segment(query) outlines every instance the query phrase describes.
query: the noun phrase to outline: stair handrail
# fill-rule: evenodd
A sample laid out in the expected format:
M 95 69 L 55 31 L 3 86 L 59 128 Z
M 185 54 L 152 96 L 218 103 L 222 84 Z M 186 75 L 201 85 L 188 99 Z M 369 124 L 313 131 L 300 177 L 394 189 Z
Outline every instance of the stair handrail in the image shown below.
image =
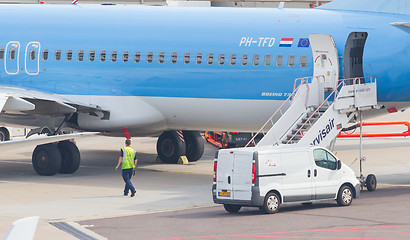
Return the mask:
M 262 131 L 266 126 L 274 117 L 281 109 L 286 103 L 293 99 L 294 96 L 299 89 L 305 83 L 309 91 L 309 84 L 308 80 L 311 79 L 320 77 L 322 76 L 311 76 L 313 77 L 309 77 L 299 78 L 295 79 L 294 84 L 294 90 L 282 104 L 275 112 L 265 123 L 257 132 L 249 141 L 244 147 L 245 148 L 249 146 L 252 141 L 254 141 L 254 140 L 258 134 L 262 132 Z M 301 83 L 296 87 L 295 88 L 297 80 L 301 80 Z
M 340 87 L 342 87 L 346 85 L 346 81 L 353 80 L 353 84 L 350 85 L 362 84 L 360 82 L 361 79 L 364 79 L 364 83 L 366 83 L 366 79 L 368 78 L 371 80 L 368 82 L 372 83 L 372 82 L 376 82 L 376 77 L 374 76 L 370 76 L 368 77 L 359 77 L 344 79 L 340 80 L 340 82 L 336 87 L 329 95 L 316 109 L 302 125 L 292 136 L 286 143 L 286 144 L 290 144 L 288 143 L 293 140 L 293 139 L 301 130 L 314 115 L 314 114 L 318 112 L 321 107 L 327 102 L 330 97 L 334 94 L 334 100 L 336 100 L 338 93 L 339 86 Z M 357 84 L 356 82 L 357 80 Z

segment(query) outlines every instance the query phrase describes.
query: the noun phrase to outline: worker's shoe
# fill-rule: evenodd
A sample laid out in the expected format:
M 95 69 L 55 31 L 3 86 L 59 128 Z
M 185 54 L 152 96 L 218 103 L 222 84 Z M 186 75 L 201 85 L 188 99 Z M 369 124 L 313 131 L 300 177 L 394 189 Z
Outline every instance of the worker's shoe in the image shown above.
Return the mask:
M 131 193 L 131 197 L 134 197 L 136 192 L 135 190 Z

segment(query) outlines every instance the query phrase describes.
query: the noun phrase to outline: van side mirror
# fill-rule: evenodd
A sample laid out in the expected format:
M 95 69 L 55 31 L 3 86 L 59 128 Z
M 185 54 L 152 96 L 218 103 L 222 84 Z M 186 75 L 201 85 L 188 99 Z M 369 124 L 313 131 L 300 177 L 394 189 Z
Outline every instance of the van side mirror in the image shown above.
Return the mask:
M 340 160 L 338 160 L 337 163 L 337 168 L 338 170 L 342 168 L 341 167 L 342 164 Z

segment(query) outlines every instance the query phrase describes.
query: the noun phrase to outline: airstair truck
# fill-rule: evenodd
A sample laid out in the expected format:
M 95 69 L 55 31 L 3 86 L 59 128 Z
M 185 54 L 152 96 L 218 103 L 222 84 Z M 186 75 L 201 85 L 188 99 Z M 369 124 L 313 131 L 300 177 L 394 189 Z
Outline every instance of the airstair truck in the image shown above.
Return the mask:
M 292 202 L 310 203 L 315 200 L 336 199 L 338 204 L 344 206 L 350 205 L 354 197 L 358 197 L 364 182 L 362 172 L 359 181 L 355 176 L 353 171 L 334 156 L 327 148 L 336 137 L 344 126 L 363 111 L 378 108 L 376 81 L 375 77 L 357 77 L 339 80 L 337 51 L 332 36 L 323 34 L 311 34 L 309 37 L 315 62 L 314 77 L 295 79 L 294 91 L 259 131 L 263 131 L 270 121 L 273 125 L 255 147 L 218 150 L 214 163 L 214 173 L 213 196 L 214 202 L 222 204 L 228 212 L 238 212 L 242 206 L 256 206 L 268 213 L 276 213 L 281 203 Z M 285 105 L 285 111 L 275 123 L 271 120 L 280 112 Z M 376 182 L 375 177 L 368 184 L 374 183 L 374 190 Z M 361 34 L 353 34 L 357 37 Z M 298 81 L 302 82 L 297 86 Z

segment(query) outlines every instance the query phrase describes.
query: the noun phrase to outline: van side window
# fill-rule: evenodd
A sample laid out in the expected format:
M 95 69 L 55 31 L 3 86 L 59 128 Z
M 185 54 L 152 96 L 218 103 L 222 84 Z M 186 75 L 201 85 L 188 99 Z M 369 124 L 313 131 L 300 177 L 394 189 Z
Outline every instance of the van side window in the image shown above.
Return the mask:
M 241 58 L 241 65 L 245 66 L 246 64 L 247 66 L 248 56 L 247 54 L 243 54 Z
M 72 50 L 67 50 L 66 56 L 66 60 L 69 61 L 71 61 L 72 60 L 73 52 Z
M 230 55 L 230 63 L 231 65 L 235 65 L 236 63 L 236 53 L 235 55 L 234 53 Z
M 188 52 L 187 51 L 184 55 L 184 62 L 185 64 L 189 64 L 190 60 L 190 53 Z
M 43 51 L 42 58 L 44 61 L 48 60 L 48 53 L 49 53 L 48 49 L 44 49 Z
M 171 55 L 171 63 L 174 64 L 177 62 L 177 52 L 172 52 Z
M 253 60 L 252 61 L 254 66 L 258 66 L 259 64 L 259 54 L 254 54 L 253 56 Z
M 135 51 L 134 57 L 134 61 L 135 63 L 139 63 L 140 62 L 141 54 L 138 50 L 136 53 Z
M 128 62 L 129 58 L 129 54 L 128 51 L 124 51 L 122 55 L 122 61 L 124 62 Z
M 106 60 L 106 51 L 104 50 L 103 49 L 100 53 L 100 61 L 103 62 Z
M 281 67 L 282 65 L 283 59 L 283 55 L 280 54 L 276 56 L 276 65 L 277 67 Z
M 207 58 L 207 62 L 209 65 L 213 64 L 213 53 L 208 53 Z
M 4 52 L 5 52 L 3 48 L 1 48 L 0 51 L 0 60 L 4 58 Z
M 271 56 L 272 55 L 268 54 L 266 56 L 265 54 L 264 61 L 264 65 L 266 66 L 270 66 L 271 62 Z
M 95 60 L 95 51 L 94 50 L 90 50 L 89 53 L 89 61 L 92 62 Z
M 79 50 L 78 53 L 78 61 L 83 61 L 84 57 L 84 50 Z
M 307 63 L 307 56 L 305 55 L 301 55 L 300 58 L 300 67 L 306 67 Z
M 115 50 L 111 52 L 111 60 L 112 62 L 116 62 L 117 58 L 117 50 L 116 52 Z
M 333 157 L 330 153 L 323 149 L 315 149 L 313 152 L 316 165 L 320 167 L 332 170 L 336 170 L 337 168 L 337 159 Z
M 60 51 L 59 49 L 55 51 L 55 60 L 58 61 L 61 59 L 61 49 Z
M 223 65 L 225 62 L 225 54 L 224 53 L 220 53 L 218 59 L 219 65 Z
M 289 55 L 288 58 L 288 65 L 289 67 L 293 67 L 295 64 L 295 56 L 293 55 Z
M 158 62 L 160 63 L 164 63 L 165 59 L 165 52 L 159 52 L 158 57 Z
M 202 62 L 202 53 L 197 53 L 196 56 L 196 64 L 201 64 Z

